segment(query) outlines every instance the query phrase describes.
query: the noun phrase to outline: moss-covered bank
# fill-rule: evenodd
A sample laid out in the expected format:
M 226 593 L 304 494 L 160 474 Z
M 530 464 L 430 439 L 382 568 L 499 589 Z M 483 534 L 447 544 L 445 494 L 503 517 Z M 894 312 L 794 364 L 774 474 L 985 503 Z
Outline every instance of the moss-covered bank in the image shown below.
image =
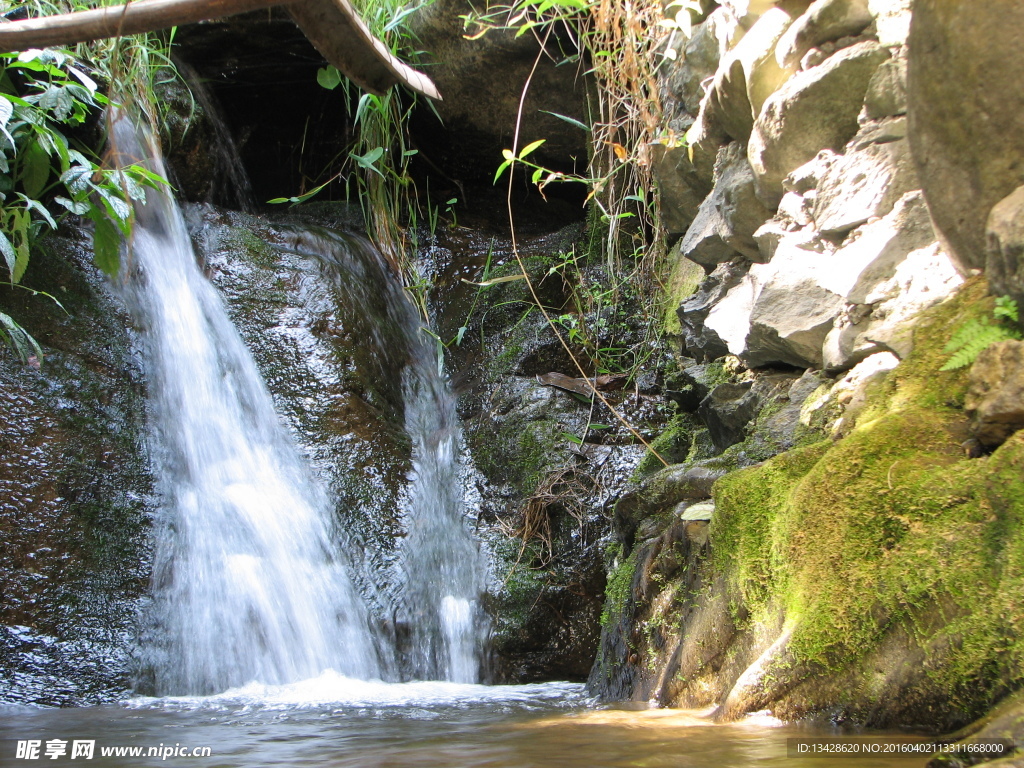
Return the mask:
M 706 592 L 699 602 L 651 589 L 652 568 L 638 568 L 624 613 L 642 624 L 655 618 L 657 600 L 675 600 L 675 610 L 660 611 L 673 628 L 674 641 L 654 656 L 660 684 L 654 685 L 650 674 L 629 693 L 658 696 L 666 704 L 720 704 L 723 717 L 766 707 L 787 718 L 825 711 L 840 719 L 851 717 L 872 725 L 915 725 L 938 729 L 955 727 L 980 714 L 1004 693 L 1018 686 L 1024 671 L 1020 600 L 1024 583 L 1024 435 L 1016 435 L 990 455 L 972 459 L 960 444 L 969 436 L 962 406 L 968 379 L 967 372 L 939 372 L 950 328 L 991 308 L 982 282 L 973 282 L 950 301 L 924 314 L 914 329 L 914 353 L 867 393 L 867 405 L 837 439 L 812 443 L 721 478 L 714 487 L 715 509 L 707 545 L 675 546 L 679 561 L 667 578 L 692 582 Z M 698 648 L 715 649 L 697 665 L 691 656 Z M 639 544 L 648 554 L 665 543 L 666 531 L 657 545 Z

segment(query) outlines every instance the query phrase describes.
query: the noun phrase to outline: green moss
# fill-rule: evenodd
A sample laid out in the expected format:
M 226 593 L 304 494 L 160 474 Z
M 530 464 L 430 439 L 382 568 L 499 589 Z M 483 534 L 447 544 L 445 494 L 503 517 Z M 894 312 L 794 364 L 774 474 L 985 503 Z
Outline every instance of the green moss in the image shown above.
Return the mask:
M 620 615 L 625 608 L 636 570 L 640 548 L 636 547 L 609 575 L 606 586 L 605 600 L 601 616 L 601 624 L 605 628 Z
M 664 289 L 663 311 L 664 315 L 663 326 L 664 332 L 670 335 L 681 335 L 682 330 L 676 310 L 682 302 L 693 294 L 705 276 L 704 269 L 699 265 L 682 256 L 678 246 L 671 251 L 670 258 L 675 259 Z
M 987 310 L 982 288 L 972 283 L 953 300 L 928 313 L 916 328 L 914 353 L 874 392 L 855 428 L 843 440 L 815 444 L 784 453 L 759 466 L 729 474 L 715 485 L 716 513 L 711 532 L 715 567 L 730 575 L 731 588 L 756 620 L 766 621 L 781 608 L 795 627 L 790 646 L 797 659 L 836 669 L 856 664 L 896 626 L 908 630 L 921 646 L 943 654 L 931 672 L 932 680 L 971 707 L 1001 682 L 1024 680 L 1024 616 L 1018 601 L 1024 590 L 1024 434 L 1018 433 L 988 458 L 969 459 L 960 447 L 965 419 L 961 406 L 967 382 L 966 373 L 940 373 L 948 331 L 962 319 Z
M 651 442 L 652 451 L 648 450 L 637 466 L 631 479 L 635 482 L 663 468 L 663 464 L 655 454 L 655 452 L 671 465 L 690 459 L 694 451 L 699 425 L 693 414 L 683 413 L 674 416 L 660 435 Z

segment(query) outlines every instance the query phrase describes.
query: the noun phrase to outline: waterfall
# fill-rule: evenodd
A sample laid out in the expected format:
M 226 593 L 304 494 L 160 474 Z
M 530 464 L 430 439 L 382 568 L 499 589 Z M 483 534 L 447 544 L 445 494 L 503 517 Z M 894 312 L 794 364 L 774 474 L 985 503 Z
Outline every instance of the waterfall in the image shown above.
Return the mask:
M 365 611 L 335 547 L 325 494 L 314 481 L 274 411 L 273 403 L 250 354 L 227 315 L 218 294 L 198 269 L 182 215 L 167 190 L 154 190 L 138 209 L 126 295 L 147 340 L 147 362 L 158 479 L 164 505 L 155 536 L 152 668 L 158 693 L 211 693 L 254 680 L 277 684 L 312 677 L 329 667 L 349 676 L 370 677 L 378 673 Z M 115 121 L 115 151 L 128 160 L 143 158 L 162 174 L 158 152 L 141 148 L 134 128 L 125 118 Z
M 459 456 L 460 434 L 454 399 L 438 373 L 436 356 L 421 334 L 416 357 L 405 373 L 406 428 L 413 441 L 413 476 L 408 530 L 404 545 L 404 620 L 412 633 L 407 663 L 413 677 L 476 683 L 483 632 L 476 598 L 483 590 L 484 563 L 466 529 L 462 512 Z
M 199 270 L 181 212 L 167 190 L 152 190 L 138 212 L 122 290 L 144 336 L 156 470 L 163 508 L 156 522 L 152 604 L 143 656 L 158 694 L 208 694 L 253 681 L 277 685 L 315 677 L 327 669 L 362 679 L 381 677 L 390 665 L 374 641 L 369 613 L 353 583 L 329 498 L 307 467 L 280 419 L 251 355 L 227 315 L 221 298 Z M 454 403 L 415 311 L 395 280 L 383 288 L 392 315 L 400 319 L 411 354 L 402 375 L 406 427 L 413 445 L 408 508 L 402 512 L 407 534 L 398 552 L 394 616 L 405 637 L 399 664 L 403 677 L 471 682 L 477 680 L 483 624 L 477 602 L 485 568 L 465 521 L 461 501 L 460 437 Z M 115 155 L 125 162 L 144 162 L 164 174 L 158 149 L 142 139 L 128 120 L 118 119 L 114 128 Z M 308 247 L 338 250 L 341 239 L 308 235 L 298 238 Z

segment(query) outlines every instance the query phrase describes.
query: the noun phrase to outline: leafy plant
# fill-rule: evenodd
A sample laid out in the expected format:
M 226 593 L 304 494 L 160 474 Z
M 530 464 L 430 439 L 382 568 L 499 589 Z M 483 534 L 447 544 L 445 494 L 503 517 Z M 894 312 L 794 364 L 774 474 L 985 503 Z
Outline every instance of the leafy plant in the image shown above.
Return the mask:
M 32 250 L 44 233 L 56 229 L 61 218 L 73 214 L 92 221 L 95 264 L 111 276 L 118 271 L 121 238 L 130 235 L 133 217 L 132 202 L 145 200 L 145 188 L 164 181 L 138 164 L 122 168 L 103 167 L 94 151 L 73 139 L 74 132 L 110 102 L 95 80 L 96 70 L 70 52 L 60 49 L 31 50 L 20 53 L 0 53 L 0 252 L 9 273 L 9 286 L 19 285 L 27 270 Z M 6 313 L 0 320 L 0 338 L 25 362 L 33 351 L 38 359 L 42 356 L 38 343 Z
M 1008 323 L 1019 323 L 1019 313 L 1017 303 L 1007 295 L 996 299 L 992 315 L 996 322 L 992 322 L 986 317 L 968 320 L 956 330 L 942 351 L 953 354 L 939 371 L 951 371 L 971 365 L 982 351 L 992 344 L 1007 340 L 1018 340 L 1022 338 L 1020 329 Z

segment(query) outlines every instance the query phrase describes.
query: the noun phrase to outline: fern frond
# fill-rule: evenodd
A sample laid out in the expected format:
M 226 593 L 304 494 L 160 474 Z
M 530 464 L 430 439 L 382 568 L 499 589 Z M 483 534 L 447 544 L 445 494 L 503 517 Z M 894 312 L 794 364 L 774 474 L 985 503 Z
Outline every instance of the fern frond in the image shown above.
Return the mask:
M 1019 322 L 1019 314 L 1017 302 L 1009 296 L 1002 296 L 995 299 L 995 306 L 993 310 L 993 315 L 998 319 L 1007 319 L 1015 323 Z
M 959 328 L 944 348 L 945 352 L 954 353 L 950 359 L 941 367 L 939 371 L 949 371 L 961 368 L 973 363 L 981 352 L 991 344 L 1001 341 L 1020 338 L 1020 333 L 1015 329 L 988 323 L 986 317 L 969 321 Z

